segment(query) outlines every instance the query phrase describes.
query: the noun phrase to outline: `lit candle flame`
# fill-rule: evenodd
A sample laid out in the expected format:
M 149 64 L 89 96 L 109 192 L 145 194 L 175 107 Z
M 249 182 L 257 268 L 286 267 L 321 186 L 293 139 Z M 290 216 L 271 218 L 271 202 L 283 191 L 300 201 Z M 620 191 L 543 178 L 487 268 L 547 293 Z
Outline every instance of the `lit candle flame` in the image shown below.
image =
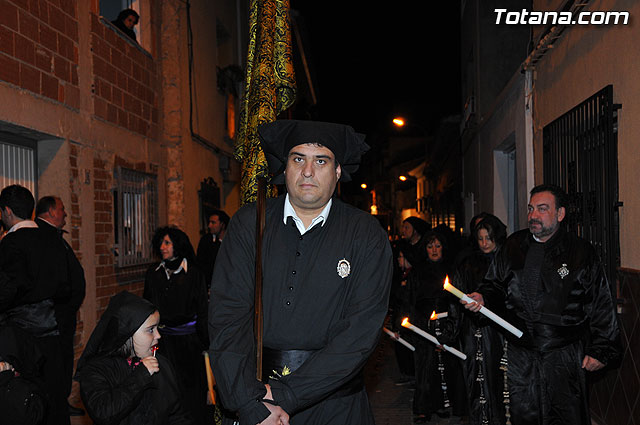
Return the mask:
M 401 325 L 401 326 L 406 327 L 407 327 L 411 324 L 409 324 L 409 319 L 410 318 L 406 317 L 402 320 Z
M 436 311 L 433 311 L 432 315 L 430 316 L 430 320 L 436 320 L 443 319 L 447 317 L 448 317 L 448 312 L 436 313 Z
M 447 274 L 444 282 L 444 286 L 443 286 L 445 290 L 450 286 L 449 276 Z

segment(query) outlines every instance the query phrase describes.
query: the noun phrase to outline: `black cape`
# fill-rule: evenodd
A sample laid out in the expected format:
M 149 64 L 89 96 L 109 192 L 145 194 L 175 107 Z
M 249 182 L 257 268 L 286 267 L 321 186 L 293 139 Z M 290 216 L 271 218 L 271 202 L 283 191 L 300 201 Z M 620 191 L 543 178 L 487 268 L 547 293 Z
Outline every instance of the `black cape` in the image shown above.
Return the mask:
M 450 318 L 453 323 L 456 338 L 460 341 L 461 351 L 467 355 L 467 359 L 463 365 L 463 369 L 468 398 L 470 423 L 474 425 L 482 425 L 485 418 L 489 425 L 505 425 L 505 411 L 503 401 L 503 373 L 500 369 L 500 363 L 503 353 L 503 339 L 501 330 L 488 319 L 481 315 L 467 311 L 455 297 L 449 309 Z M 452 284 L 464 293 L 468 294 L 476 291 L 478 286 L 483 279 L 494 256 L 475 251 L 466 256 L 456 270 L 452 278 Z
M 433 344 L 425 339 L 416 335 L 412 340 L 416 348 L 414 355 L 415 363 L 416 389 L 414 394 L 413 407 L 414 414 L 429 416 L 435 413 L 443 414 L 447 410 L 444 402 L 448 399 L 456 416 L 463 416 L 467 410 L 465 389 L 463 384 L 461 371 L 462 365 L 459 359 L 446 351 L 442 352 Z M 420 328 L 437 337 L 440 342 L 457 348 L 450 319 L 430 320 L 431 315 L 434 311 L 438 313 L 447 312 L 450 304 L 450 294 L 442 289 L 445 279 L 449 272 L 449 266 L 445 261 L 435 262 L 427 260 L 414 267 L 415 273 L 414 282 L 411 283 L 411 307 L 410 322 Z M 441 365 L 444 369 L 443 374 L 439 373 Z M 442 387 L 446 385 L 446 394 Z
M 581 425 L 590 424 L 584 371 L 581 366 L 584 356 L 588 355 L 609 366 L 616 365 L 620 356 L 619 327 L 611 291 L 603 267 L 590 243 L 560 228 L 544 245 L 544 256 L 540 271 L 539 294 L 534 305 L 529 305 L 524 295 L 527 290 L 524 269 L 527 252 L 535 242 L 529 230 L 522 230 L 511 235 L 500 249 L 479 289 L 488 308 L 498 310 L 505 307 L 504 318 L 525 333 L 519 340 L 509 333 L 504 336 L 508 339 L 508 380 L 510 395 L 512 424 L 518 425 L 562 423 L 569 425 Z
M 128 359 L 114 354 L 157 309 L 153 304 L 124 290 L 113 297 L 92 334 L 78 363 L 76 377 L 80 384 L 80 391 L 84 405 L 91 419 L 97 424 L 192 424 L 190 417 L 185 413 L 180 402 L 178 387 L 172 365 L 165 357 L 158 355 L 160 372 L 150 375 L 143 363 L 136 365 L 138 358 Z

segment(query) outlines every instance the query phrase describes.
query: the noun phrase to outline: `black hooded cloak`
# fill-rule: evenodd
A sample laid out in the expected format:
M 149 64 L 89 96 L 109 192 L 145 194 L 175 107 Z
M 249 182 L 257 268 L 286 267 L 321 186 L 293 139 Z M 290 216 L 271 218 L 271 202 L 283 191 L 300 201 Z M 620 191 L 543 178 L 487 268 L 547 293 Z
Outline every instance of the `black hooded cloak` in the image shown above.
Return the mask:
M 580 367 L 585 355 L 589 355 L 609 367 L 617 365 L 620 355 L 620 333 L 611 291 L 603 267 L 590 243 L 560 228 L 546 243 L 537 243 L 528 230 L 521 230 L 510 236 L 498 252 L 478 290 L 483 296 L 487 307 L 496 311 L 505 307 L 504 318 L 525 333 L 520 340 L 506 333 L 509 343 L 507 348 L 511 419 L 514 425 L 562 424 L 573 425 L 587 425 L 591 423 L 588 405 L 585 370 Z M 531 266 L 532 251 L 541 251 L 540 258 Z
M 149 316 L 158 309 L 150 302 L 128 292 L 124 291 L 113 297 L 92 334 L 78 363 L 76 377 L 80 384 L 80 390 L 84 405 L 95 424 L 192 424 L 191 420 L 181 407 L 175 373 L 171 364 L 166 358 L 158 355 L 160 372 L 151 375 L 138 358 L 127 359 L 115 353 L 133 335 Z
M 475 425 L 481 425 L 485 419 L 489 425 L 503 425 L 505 421 L 505 411 L 503 403 L 503 373 L 500 369 L 500 363 L 503 353 L 503 339 L 501 331 L 493 322 L 481 315 L 466 311 L 456 297 L 449 308 L 450 316 L 457 339 L 460 341 L 461 351 L 467 355 L 467 359 L 463 364 L 463 371 L 468 395 L 470 424 Z M 452 284 L 466 294 L 475 292 L 478 285 L 484 277 L 495 254 L 484 254 L 478 250 L 466 256 L 455 272 L 452 279 Z

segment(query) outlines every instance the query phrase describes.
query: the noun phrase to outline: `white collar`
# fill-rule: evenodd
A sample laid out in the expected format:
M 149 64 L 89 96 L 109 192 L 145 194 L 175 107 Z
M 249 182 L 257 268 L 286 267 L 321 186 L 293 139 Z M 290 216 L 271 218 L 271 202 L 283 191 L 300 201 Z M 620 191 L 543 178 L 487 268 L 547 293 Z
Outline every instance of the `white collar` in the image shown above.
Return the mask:
M 18 230 L 22 228 L 36 228 L 38 227 L 36 223 L 34 221 L 30 220 L 24 220 L 17 223 L 13 226 L 11 227 L 7 233 L 11 233 Z
M 180 264 L 179 268 L 173 271 L 167 269 L 166 264 L 165 266 L 165 261 L 162 261 L 159 265 L 155 270 L 156 271 L 157 271 L 161 268 L 163 268 L 169 281 L 171 274 L 177 274 L 181 271 L 184 270 L 185 273 L 187 273 L 188 267 L 186 258 L 183 258 L 182 262 Z
M 287 222 L 287 218 L 290 216 L 293 220 L 301 235 L 307 232 L 311 228 L 319 222 L 320 222 L 323 227 L 329 215 L 332 203 L 332 199 L 330 199 L 318 216 L 313 219 L 309 226 L 306 229 L 301 219 L 299 218 L 290 202 L 288 193 L 285 198 L 284 207 L 284 214 L 283 221 L 285 225 Z

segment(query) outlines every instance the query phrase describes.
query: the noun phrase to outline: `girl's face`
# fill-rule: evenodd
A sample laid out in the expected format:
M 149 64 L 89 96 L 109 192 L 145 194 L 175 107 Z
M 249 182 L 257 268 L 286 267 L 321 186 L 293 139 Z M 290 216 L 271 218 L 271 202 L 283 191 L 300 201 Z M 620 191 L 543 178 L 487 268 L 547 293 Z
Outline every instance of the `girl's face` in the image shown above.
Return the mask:
M 435 262 L 440 261 L 442 258 L 442 245 L 440 241 L 436 239 L 428 243 L 426 248 L 429 260 Z
M 477 239 L 478 245 L 481 251 L 486 254 L 493 252 L 496 248 L 495 242 L 490 237 L 486 229 L 479 229 L 477 233 Z
M 142 358 L 148 357 L 152 355 L 152 347 L 156 345 L 161 337 L 157 328 L 160 320 L 160 315 L 158 311 L 153 312 L 133 335 L 133 342 L 134 354 L 139 357 Z
M 174 258 L 174 251 L 173 244 L 171 240 L 168 235 L 165 235 L 162 241 L 161 242 L 160 250 L 161 254 L 163 260 L 168 260 Z

